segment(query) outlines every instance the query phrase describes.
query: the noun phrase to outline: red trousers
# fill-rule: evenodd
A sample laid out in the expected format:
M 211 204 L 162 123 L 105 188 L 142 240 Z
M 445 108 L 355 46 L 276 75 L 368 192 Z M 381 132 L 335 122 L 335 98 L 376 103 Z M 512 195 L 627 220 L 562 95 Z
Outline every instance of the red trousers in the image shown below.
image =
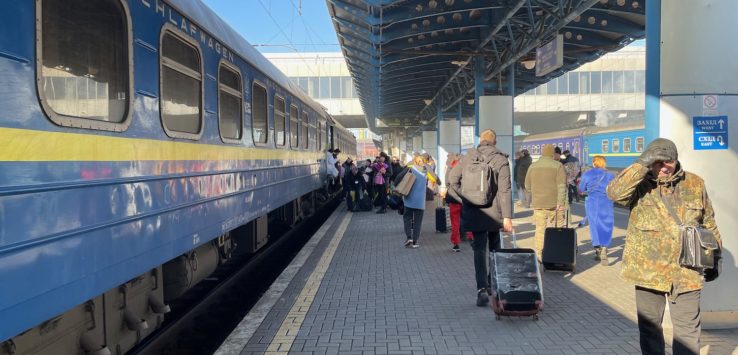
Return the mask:
M 451 226 L 451 231 L 450 240 L 453 245 L 457 245 L 461 243 L 460 236 L 460 221 L 461 211 L 462 205 L 455 203 L 448 203 L 449 208 L 450 212 Z M 467 239 L 471 240 L 473 237 L 471 232 L 466 232 Z

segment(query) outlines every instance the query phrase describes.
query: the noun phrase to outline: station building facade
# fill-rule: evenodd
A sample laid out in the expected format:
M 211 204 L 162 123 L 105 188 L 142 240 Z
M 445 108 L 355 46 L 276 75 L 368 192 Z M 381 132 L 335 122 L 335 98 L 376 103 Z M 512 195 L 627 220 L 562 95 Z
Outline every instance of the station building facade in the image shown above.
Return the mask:
M 645 104 L 645 46 L 638 42 L 615 52 L 611 53 L 520 94 L 514 100 L 516 136 L 552 132 L 564 129 L 591 126 L 606 126 L 643 121 Z M 422 128 L 407 129 L 379 135 L 368 130 L 362 109 L 344 58 L 340 52 L 325 52 L 321 53 L 265 53 L 266 57 L 309 95 L 323 105 L 328 112 L 353 131 L 358 138 L 359 158 L 375 156 L 381 147 L 394 155 L 422 151 Z M 474 136 L 474 117 L 461 116 L 461 140 L 462 151 L 472 147 Z

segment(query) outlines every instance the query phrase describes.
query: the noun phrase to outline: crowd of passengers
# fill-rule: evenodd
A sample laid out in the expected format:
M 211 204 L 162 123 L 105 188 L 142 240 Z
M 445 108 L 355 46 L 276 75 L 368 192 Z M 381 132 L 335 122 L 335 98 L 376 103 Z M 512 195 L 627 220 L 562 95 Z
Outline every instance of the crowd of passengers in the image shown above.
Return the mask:
M 682 257 L 686 232 L 698 227 L 706 233 L 711 233 L 718 244 L 716 255 L 720 255 L 722 243 L 703 178 L 684 170 L 679 161 L 676 144 L 667 139 L 659 138 L 650 143 L 635 163 L 615 175 L 607 170 L 605 156 L 595 156 L 591 168 L 584 170 L 576 156 L 553 145 L 544 145 L 539 159 L 534 162 L 527 150 L 516 151 L 512 170 L 507 154 L 496 148 L 496 132 L 488 129 L 480 134 L 480 144 L 463 155 L 449 154 L 447 158 L 445 186 L 439 190 L 435 161 L 427 154 L 414 153 L 412 161 L 403 166 L 397 157 L 390 158 L 383 152 L 373 160 L 354 162 L 350 158 L 340 164 L 337 160 L 338 151 L 329 152 L 329 173 L 344 186 L 348 211 L 372 210 L 372 205 L 377 207 L 377 213 L 385 213 L 389 205 L 403 216 L 406 248 L 418 248 L 424 209 L 438 196 L 450 209 L 452 251 L 459 252 L 462 232 L 473 248 L 478 306 L 488 306 L 491 293 L 488 260 L 489 252 L 501 247 L 500 232 L 513 233 L 513 181 L 517 188 L 518 206 L 532 209 L 535 224 L 534 249 L 540 263 L 546 227 L 568 227 L 569 221 L 564 218 L 572 202 L 584 199 L 586 215 L 578 224 L 578 229 L 589 224 L 594 256 L 604 266 L 609 265 L 608 252 L 612 237 L 614 220 L 613 202 L 630 209 L 620 277 L 635 286 L 635 294 L 641 350 L 643 354 L 665 354 L 665 344 L 662 325 L 665 306 L 668 301 L 673 325 L 673 354 L 699 354 L 700 320 L 700 297 L 704 282 L 715 279 L 720 268 L 698 269 L 684 264 Z M 462 184 L 465 167 L 480 161 L 489 165 L 494 173 L 495 196 L 487 206 L 469 204 L 463 193 Z M 401 198 L 391 192 L 404 181 L 405 174 L 412 174 L 415 178 L 408 193 Z

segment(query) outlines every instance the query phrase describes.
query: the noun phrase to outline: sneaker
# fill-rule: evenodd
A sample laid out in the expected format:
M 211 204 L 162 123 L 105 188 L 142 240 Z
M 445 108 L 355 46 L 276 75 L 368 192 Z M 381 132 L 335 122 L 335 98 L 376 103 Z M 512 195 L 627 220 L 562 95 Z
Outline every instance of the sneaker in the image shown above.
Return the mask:
M 409 247 L 412 246 L 412 239 L 407 239 L 405 243 L 404 244 L 405 247 Z
M 452 249 L 452 251 L 456 252 L 460 252 L 460 248 L 458 244 L 455 244 Z
M 419 248 L 421 246 L 418 244 L 412 244 L 412 248 L 415 249 Z
M 482 289 L 478 290 L 477 300 L 476 305 L 480 307 L 488 306 L 489 302 L 489 297 L 486 289 Z

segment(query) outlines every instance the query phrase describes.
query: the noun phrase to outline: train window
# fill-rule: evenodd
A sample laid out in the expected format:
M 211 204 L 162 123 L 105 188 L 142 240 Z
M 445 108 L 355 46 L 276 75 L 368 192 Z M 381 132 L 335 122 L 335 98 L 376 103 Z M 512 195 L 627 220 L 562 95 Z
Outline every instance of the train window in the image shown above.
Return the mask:
M 644 137 L 637 137 L 636 140 L 636 152 L 643 152 L 644 148 Z
M 605 139 L 601 141 L 602 147 L 602 153 L 608 153 L 609 151 L 609 140 Z
M 51 120 L 57 124 L 65 126 L 121 131 L 127 128 L 132 105 L 131 42 L 129 35 L 130 25 L 125 2 L 117 0 L 98 1 L 66 0 L 46 0 L 40 3 L 40 17 L 37 21 L 37 51 L 40 55 L 37 62 L 38 90 L 43 108 Z
M 612 152 L 614 153 L 618 153 L 620 149 L 620 143 L 619 139 L 613 139 L 612 142 Z
M 623 152 L 626 153 L 630 153 L 631 151 L 631 138 L 623 138 Z
M 225 140 L 229 140 L 236 141 L 241 139 L 242 135 L 242 100 L 241 89 L 242 87 L 240 74 L 236 71 L 228 67 L 222 63 L 219 69 L 219 125 L 221 137 Z
M 570 150 L 570 142 L 566 142 L 565 146 L 565 150 Z
M 303 148 L 306 149 L 310 148 L 309 147 L 309 116 L 307 112 L 303 111 L 302 114 L 301 127 L 302 125 L 301 131 Z
M 202 82 L 200 54 L 196 46 L 187 39 L 177 36 L 173 32 L 165 31 L 161 41 L 161 114 L 163 125 L 167 134 L 174 137 L 197 138 L 202 130 Z
M 286 123 L 286 104 L 284 99 L 275 95 L 274 102 L 274 118 L 275 124 L 276 146 L 284 146 L 286 143 L 285 129 Z
M 298 129 L 299 125 L 298 108 L 292 104 L 290 107 L 290 146 L 293 148 L 299 148 L 299 140 Z
M 268 126 L 267 119 L 268 114 L 267 107 L 268 100 L 267 99 L 267 89 L 258 83 L 254 82 L 252 86 L 252 115 L 251 119 L 252 123 L 252 132 L 254 143 L 267 143 Z

